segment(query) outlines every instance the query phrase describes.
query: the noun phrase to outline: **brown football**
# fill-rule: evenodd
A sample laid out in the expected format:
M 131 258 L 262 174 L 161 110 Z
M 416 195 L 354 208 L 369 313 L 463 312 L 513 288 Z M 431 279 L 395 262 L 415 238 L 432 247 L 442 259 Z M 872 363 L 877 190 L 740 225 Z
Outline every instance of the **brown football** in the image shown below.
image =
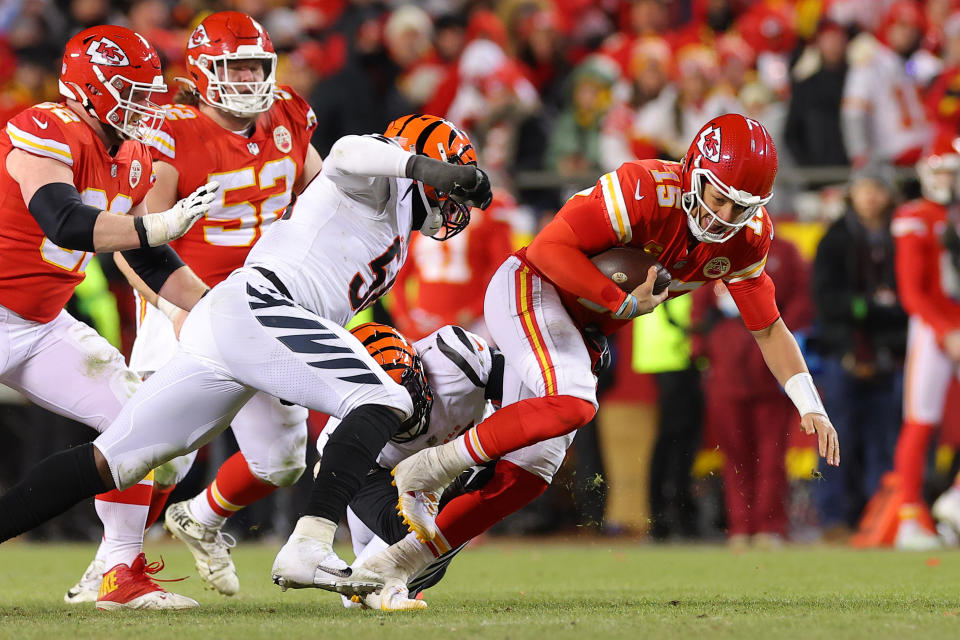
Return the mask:
M 658 271 L 653 293 L 658 294 L 665 290 L 670 284 L 672 277 L 668 270 L 662 265 L 650 254 L 642 250 L 628 247 L 615 247 L 595 255 L 590 258 L 593 264 L 603 273 L 612 280 L 625 292 L 631 292 L 646 280 L 648 271 L 651 266 L 656 266 Z

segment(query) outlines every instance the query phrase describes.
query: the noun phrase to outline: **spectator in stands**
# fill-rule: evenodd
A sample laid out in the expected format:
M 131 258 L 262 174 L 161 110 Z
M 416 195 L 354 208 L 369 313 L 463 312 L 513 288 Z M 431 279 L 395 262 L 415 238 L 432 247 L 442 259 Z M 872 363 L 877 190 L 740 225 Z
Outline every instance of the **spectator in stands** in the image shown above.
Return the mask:
M 679 93 L 675 109 L 677 115 L 674 136 L 667 149 L 671 158 L 678 159 L 684 154 L 687 148 L 686 140 L 690 140 L 695 136 L 703 122 L 723 113 L 741 112 L 742 109 L 736 98 L 719 86 L 720 74 L 719 61 L 714 50 L 704 45 L 688 45 L 676 53 L 677 83 Z
M 919 85 L 907 63 L 910 57 L 919 47 L 924 30 L 924 15 L 918 2 L 907 0 L 899 0 L 892 4 L 882 20 L 875 34 L 862 33 L 849 44 L 848 55 L 850 66 L 845 83 L 841 114 L 841 125 L 846 151 L 854 167 L 863 167 L 869 162 L 891 163 L 902 166 L 913 165 L 920 157 L 922 150 L 932 139 L 932 133 L 919 93 Z
M 612 92 L 619 75 L 619 69 L 613 60 L 600 54 L 594 54 L 578 65 L 571 76 L 569 101 L 568 105 L 555 121 L 550 134 L 545 162 L 545 167 L 564 176 L 571 176 L 588 173 L 599 173 L 605 169 L 600 151 L 600 134 L 604 119 L 612 105 Z
M 780 546 L 787 535 L 788 484 L 785 465 L 788 431 L 769 426 L 796 423 L 797 417 L 792 404 L 766 366 L 751 334 L 744 328 L 736 304 L 720 280 L 714 284 L 702 287 L 693 294 L 692 320 L 696 330 L 695 353 L 706 357 L 709 363 L 703 382 L 707 419 L 725 457 L 723 476 L 728 542 L 732 549 L 741 550 L 751 543 L 760 548 Z M 811 303 L 808 294 L 810 268 L 793 244 L 776 236 L 771 243 L 765 268 L 776 284 L 778 309 L 790 327 L 797 329 L 808 327 L 811 319 Z
M 960 12 L 956 12 L 948 18 L 942 28 L 942 52 L 943 68 L 941 72 L 932 82 L 925 95 L 925 102 L 928 114 L 938 132 L 960 132 Z
M 846 50 L 848 39 L 846 28 L 830 19 L 822 19 L 819 23 L 813 40 L 805 49 L 791 70 L 792 87 L 785 131 L 786 144 L 797 164 L 801 166 L 842 166 L 848 163 L 840 126 L 840 108 L 847 71 Z
M 671 156 L 674 146 L 672 137 L 666 137 L 663 133 L 673 130 L 676 119 L 675 109 L 677 98 L 676 88 L 670 82 L 672 66 L 672 53 L 666 41 L 659 37 L 645 37 L 635 40 L 630 55 L 627 73 L 629 84 L 629 99 L 615 104 L 605 120 L 601 137 L 601 151 L 604 167 L 611 170 L 628 161 Z
M 828 536 L 842 535 L 855 523 L 866 500 L 877 487 L 882 475 L 892 467 L 892 456 L 900 424 L 907 318 L 899 302 L 894 267 L 894 243 L 889 229 L 894 200 L 894 177 L 890 168 L 871 165 L 855 173 L 849 187 L 849 207 L 845 215 L 831 225 L 819 245 L 814 263 L 812 290 L 816 309 L 817 342 L 823 361 L 818 381 L 824 401 L 845 446 L 845 464 L 839 468 L 821 466 L 823 480 L 818 486 L 818 503 L 822 526 Z

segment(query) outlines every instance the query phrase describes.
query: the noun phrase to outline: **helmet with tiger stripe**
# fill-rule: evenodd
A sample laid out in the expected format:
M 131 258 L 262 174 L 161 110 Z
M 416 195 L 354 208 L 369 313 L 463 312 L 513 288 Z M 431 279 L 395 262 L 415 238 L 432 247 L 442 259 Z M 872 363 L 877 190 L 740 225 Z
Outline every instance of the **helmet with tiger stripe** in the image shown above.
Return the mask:
M 467 134 L 448 120 L 432 115 L 413 114 L 398 118 L 389 124 L 384 133 L 386 137 L 398 139 L 402 147 L 416 154 L 455 164 L 478 166 L 476 152 Z M 438 240 L 446 240 L 461 232 L 470 221 L 470 207 L 449 198 L 448 194 L 438 191 L 432 186 L 422 184 L 424 194 L 430 205 L 431 213 L 421 231 Z
M 361 342 L 372 357 L 388 374 L 395 381 L 406 389 L 412 398 L 414 409 L 413 414 L 402 426 L 400 432 L 393 436 L 392 441 L 401 443 L 411 441 L 428 430 L 433 398 L 421 360 L 415 349 L 396 329 L 382 323 L 370 322 L 351 329 L 351 333 Z

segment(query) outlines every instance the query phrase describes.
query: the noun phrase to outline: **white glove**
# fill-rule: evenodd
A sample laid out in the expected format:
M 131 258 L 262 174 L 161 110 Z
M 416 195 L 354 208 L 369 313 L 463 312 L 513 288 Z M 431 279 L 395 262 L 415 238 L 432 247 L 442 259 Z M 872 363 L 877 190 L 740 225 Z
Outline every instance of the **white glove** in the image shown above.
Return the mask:
M 216 192 L 219 188 L 219 183 L 215 181 L 210 181 L 196 190 L 192 194 L 180 200 L 171 208 L 166 211 L 148 214 L 137 219 L 142 222 L 145 238 L 148 246 L 152 247 L 168 243 L 182 236 L 189 230 L 196 220 L 206 214 L 215 197 Z

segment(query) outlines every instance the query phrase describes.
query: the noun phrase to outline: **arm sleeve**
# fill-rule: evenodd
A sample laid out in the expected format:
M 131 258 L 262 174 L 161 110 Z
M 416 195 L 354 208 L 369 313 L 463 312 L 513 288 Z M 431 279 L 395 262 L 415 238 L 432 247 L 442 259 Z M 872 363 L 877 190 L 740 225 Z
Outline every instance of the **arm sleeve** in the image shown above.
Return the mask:
M 575 196 L 568 201 L 553 220 L 536 236 L 527 250 L 527 257 L 536 269 L 561 289 L 602 306 L 613 312 L 617 311 L 627 296 L 618 286 L 595 267 L 588 257 L 617 245 L 618 240 L 609 223 L 601 201 L 594 193 L 588 196 Z
M 324 163 L 324 172 L 336 182 L 342 177 L 359 176 L 365 179 L 373 177 L 406 177 L 406 166 L 411 154 L 389 139 L 378 135 L 349 135 L 341 138 L 334 144 Z

